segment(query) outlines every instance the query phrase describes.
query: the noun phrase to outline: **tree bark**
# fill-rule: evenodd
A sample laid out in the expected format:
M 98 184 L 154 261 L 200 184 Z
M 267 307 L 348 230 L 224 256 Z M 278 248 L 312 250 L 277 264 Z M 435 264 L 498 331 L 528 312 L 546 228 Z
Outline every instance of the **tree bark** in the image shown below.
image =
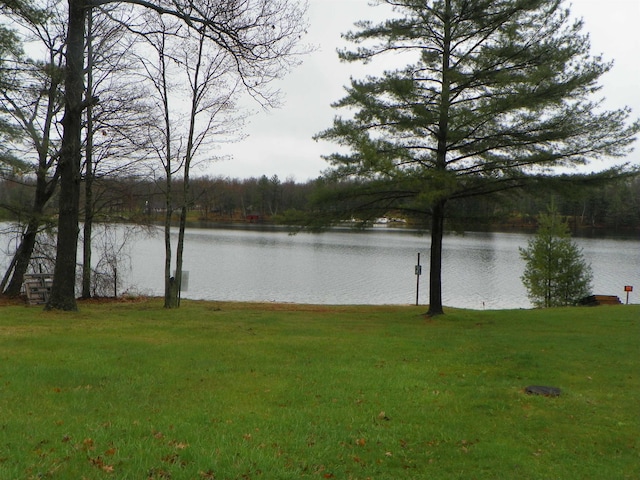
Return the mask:
M 433 210 L 431 232 L 430 267 L 429 302 L 429 307 L 427 315 L 432 316 L 444 314 L 442 298 L 442 281 L 441 277 L 442 267 L 442 252 L 444 228 L 444 221 L 445 201 L 440 201 L 434 206 Z
M 172 254 L 171 241 L 171 222 L 173 213 L 173 209 L 171 164 L 170 155 L 168 155 L 165 171 L 167 176 L 166 179 L 165 206 L 164 240 L 165 248 L 165 253 L 164 276 L 165 280 L 164 299 L 164 308 L 176 308 L 177 306 L 173 299 L 177 297 L 174 293 L 176 281 L 171 274 L 171 258 Z
M 93 226 L 93 174 L 89 165 L 91 160 L 87 159 L 87 163 L 85 179 L 85 209 L 83 229 L 82 288 L 81 297 L 86 299 L 92 296 L 91 290 L 92 272 L 91 266 L 92 258 L 92 243 L 91 245 Z
M 166 178 L 165 179 L 165 213 L 164 234 L 165 252 L 164 275 L 165 282 L 164 295 L 164 308 L 177 308 L 176 280 L 171 274 L 171 258 L 172 254 L 171 239 L 171 224 L 173 213 L 173 206 L 172 147 L 172 131 L 168 97 L 169 98 L 166 60 L 164 53 L 164 37 L 162 37 L 163 43 L 159 51 L 159 57 L 161 73 L 160 85 L 161 95 L 163 106 L 166 157 L 164 166 Z
M 449 133 L 450 83 L 451 19 L 451 2 L 447 0 L 444 20 L 444 31 L 442 65 L 441 75 L 442 79 L 441 101 L 439 108 L 439 120 L 437 137 L 438 141 L 435 167 L 438 174 L 442 176 L 443 183 L 440 187 L 443 191 L 437 194 L 432 210 L 431 248 L 430 263 L 429 309 L 427 314 L 431 316 L 444 314 L 442 302 L 442 283 L 441 279 L 442 261 L 442 248 L 444 229 L 444 222 L 446 199 L 448 195 L 446 181 L 448 139 Z
M 93 207 L 93 182 L 94 178 L 93 165 L 93 109 L 90 104 L 87 108 L 87 129 L 85 164 L 85 183 L 84 187 L 85 197 L 84 205 L 83 244 L 82 275 L 82 291 L 81 296 L 86 299 L 92 296 L 91 289 L 92 271 L 91 267 L 92 255 Z M 87 40 L 87 88 L 88 96 L 93 96 L 93 79 L 92 75 L 93 63 L 92 38 L 93 32 L 93 13 L 91 7 L 88 11 Z
M 81 149 L 82 116 L 84 87 L 83 78 L 85 24 L 86 6 L 84 0 L 68 0 L 69 16 L 66 51 L 65 108 L 65 113 L 62 121 L 63 133 L 59 162 L 60 182 L 57 251 L 51 295 L 45 308 L 70 311 L 77 310 L 75 294 L 75 283 L 78 237 Z
M 25 275 L 28 269 L 36 243 L 37 237 L 42 221 L 42 215 L 46 205 L 51 198 L 55 190 L 57 182 L 57 173 L 49 182 L 46 177 L 46 171 L 42 168 L 37 172 L 36 188 L 33 207 L 31 211 L 27 227 L 22 236 L 20 244 L 16 252 L 9 268 L 6 273 L 0 288 L 3 295 L 10 297 L 16 297 L 20 295 L 21 290 Z M 8 285 L 4 288 L 7 281 Z
M 11 297 L 18 297 L 20 294 L 25 275 L 27 271 L 33 252 L 40 223 L 37 219 L 32 218 L 29 223 L 22 237 L 21 242 L 16 252 L 10 268 L 12 269 L 11 279 L 3 293 L 4 296 Z

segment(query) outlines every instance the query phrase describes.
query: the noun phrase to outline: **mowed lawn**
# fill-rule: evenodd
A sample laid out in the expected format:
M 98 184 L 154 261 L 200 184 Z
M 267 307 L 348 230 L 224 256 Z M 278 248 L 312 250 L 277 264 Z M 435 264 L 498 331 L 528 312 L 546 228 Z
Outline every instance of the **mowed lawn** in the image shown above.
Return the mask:
M 425 306 L 324 306 L 224 303 L 185 301 L 179 310 L 166 311 L 157 299 L 134 302 L 81 304 L 79 313 L 44 312 L 40 307 L 1 306 L 0 316 L 0 479 L 474 479 L 640 479 L 640 306 L 612 306 L 533 310 L 491 311 L 447 310 L 445 317 L 424 318 Z M 560 397 L 531 396 L 523 391 L 529 385 L 555 386 L 563 390 Z

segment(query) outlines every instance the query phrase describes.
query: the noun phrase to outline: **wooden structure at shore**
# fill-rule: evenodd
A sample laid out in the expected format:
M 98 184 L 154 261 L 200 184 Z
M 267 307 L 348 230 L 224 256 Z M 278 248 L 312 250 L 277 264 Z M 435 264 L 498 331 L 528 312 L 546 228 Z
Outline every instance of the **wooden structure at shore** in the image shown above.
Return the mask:
M 28 304 L 33 305 L 44 304 L 48 301 L 51 290 L 51 286 L 53 282 L 53 275 L 48 273 L 25 274 L 24 278 L 24 286 Z
M 580 305 L 588 306 L 611 305 L 617 305 L 622 303 L 618 296 L 612 295 L 591 295 L 580 300 Z

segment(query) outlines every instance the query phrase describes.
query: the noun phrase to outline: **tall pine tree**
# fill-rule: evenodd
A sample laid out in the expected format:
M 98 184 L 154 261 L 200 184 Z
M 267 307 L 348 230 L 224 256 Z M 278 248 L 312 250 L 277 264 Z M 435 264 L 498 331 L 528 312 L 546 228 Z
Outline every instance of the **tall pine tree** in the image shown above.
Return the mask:
M 447 204 L 454 200 L 522 187 L 560 167 L 584 164 L 598 157 L 626 155 L 640 127 L 640 122 L 628 124 L 629 109 L 605 111 L 593 96 L 599 88 L 598 80 L 612 65 L 590 55 L 589 37 L 581 32 L 582 23 L 571 19 L 561 0 L 382 0 L 392 6 L 396 16 L 381 23 L 361 22 L 345 38 L 358 46 L 355 50 L 339 52 L 342 60 L 349 62 L 369 62 L 390 54 L 405 66 L 359 80 L 353 79 L 345 97 L 333 106 L 352 110 L 352 116 L 335 119 L 332 127 L 316 136 L 347 148 L 326 158 L 332 164 L 326 179 L 342 184 L 331 197 L 332 212 L 365 219 L 393 209 L 431 218 L 430 297 L 429 315 L 443 314 L 441 281 L 443 232 Z

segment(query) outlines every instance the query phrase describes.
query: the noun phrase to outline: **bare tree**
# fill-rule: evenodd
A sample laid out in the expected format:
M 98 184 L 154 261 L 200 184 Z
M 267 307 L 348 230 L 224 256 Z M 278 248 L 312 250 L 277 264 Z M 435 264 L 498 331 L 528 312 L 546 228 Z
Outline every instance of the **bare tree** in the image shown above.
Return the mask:
M 147 36 L 156 53 L 157 63 L 152 63 L 142 58 L 148 78 L 153 83 L 158 105 L 162 113 L 164 120 L 157 132 L 162 141 L 157 146 L 156 151 L 163 166 L 165 199 L 165 307 L 172 308 L 179 306 L 182 275 L 185 230 L 188 210 L 192 207 L 192 196 L 190 190 L 191 171 L 197 161 L 212 159 L 210 154 L 212 143 L 227 141 L 239 133 L 243 118 L 234 107 L 241 83 L 234 73 L 232 60 L 226 51 L 208 42 L 202 28 L 198 31 L 187 30 L 183 33 L 175 21 L 170 24 L 158 22 L 157 33 Z M 179 210 L 179 222 L 175 264 L 175 275 L 171 275 L 172 258 L 171 231 L 174 208 Z M 181 202 L 176 205 L 173 194 L 175 177 L 181 180 Z M 169 78 L 184 78 L 179 87 L 170 84 Z
M 290 0 L 175 0 L 168 2 L 149 0 L 68 0 L 68 28 L 66 42 L 65 109 L 63 120 L 63 133 L 59 164 L 60 172 L 60 186 L 57 253 L 54 278 L 48 309 L 76 310 L 74 290 L 79 216 L 82 115 L 87 106 L 97 100 L 84 94 L 84 66 L 86 13 L 89 7 L 111 4 L 131 5 L 180 20 L 185 28 L 201 32 L 205 39 L 225 51 L 233 61 L 235 72 L 247 91 L 265 104 L 269 103 L 268 83 L 288 71 L 297 58 L 296 46 L 305 27 L 302 21 L 304 12 L 297 2 Z
M 137 58 L 133 53 L 138 39 L 125 27 L 131 20 L 131 12 L 126 9 L 109 6 L 98 9 L 92 9 L 88 16 L 87 55 L 87 89 L 91 97 L 99 97 L 98 105 L 87 105 L 84 168 L 84 218 L 83 225 L 82 298 L 89 298 L 96 289 L 92 286 L 92 251 L 94 222 L 111 200 L 104 189 L 99 187 L 100 180 L 107 176 L 128 176 L 134 173 L 140 160 L 148 154 L 146 138 L 141 133 L 145 125 L 155 123 L 150 104 L 146 101 L 147 92 L 135 78 Z

